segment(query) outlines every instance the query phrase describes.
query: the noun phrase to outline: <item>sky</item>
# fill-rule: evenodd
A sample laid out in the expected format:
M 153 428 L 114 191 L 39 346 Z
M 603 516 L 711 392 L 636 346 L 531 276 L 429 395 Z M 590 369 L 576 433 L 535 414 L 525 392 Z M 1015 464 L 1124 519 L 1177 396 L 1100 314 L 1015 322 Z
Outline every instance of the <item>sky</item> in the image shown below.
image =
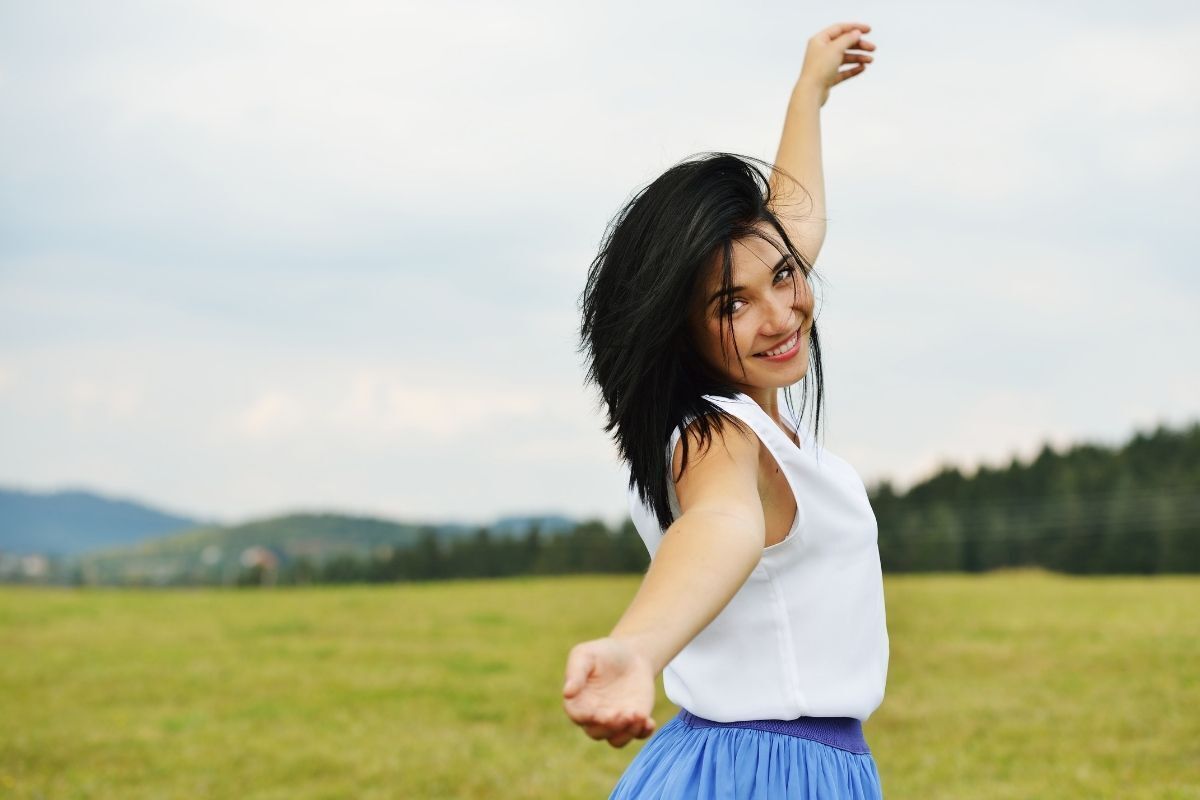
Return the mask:
M 851 463 L 868 484 L 887 477 L 901 490 L 949 464 L 968 471 L 1084 441 L 1117 446 L 1138 431 L 1200 419 L 1200 278 L 1196 266 L 1200 203 L 1200 9 L 1182 2 L 829 3 L 721 2 L 187 2 L 0 4 L 0 485 L 33 492 L 80 488 L 230 524 L 293 511 L 333 511 L 415 521 L 491 522 L 496 516 L 553 513 L 618 521 L 625 513 L 625 475 L 578 347 L 578 297 L 607 223 L 633 193 L 683 158 L 718 149 L 773 161 L 808 37 L 836 21 L 868 22 L 876 61 L 832 90 L 820 114 L 828 221 L 817 286 L 825 384 L 823 445 Z

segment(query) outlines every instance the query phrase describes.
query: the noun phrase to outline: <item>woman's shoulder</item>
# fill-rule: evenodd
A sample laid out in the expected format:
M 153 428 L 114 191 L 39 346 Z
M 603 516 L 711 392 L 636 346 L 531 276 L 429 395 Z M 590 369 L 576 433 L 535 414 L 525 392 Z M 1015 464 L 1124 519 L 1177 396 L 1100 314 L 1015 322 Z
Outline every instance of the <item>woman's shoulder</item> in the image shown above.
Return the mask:
M 705 395 L 704 398 L 711 401 L 717 408 L 727 413 L 722 414 L 717 411 L 695 412 L 686 413 L 683 418 L 673 425 L 670 432 L 670 443 L 673 450 L 682 438 L 682 431 L 687 431 L 689 446 L 700 445 L 702 441 L 736 439 L 754 439 L 753 430 L 744 412 L 739 407 L 740 401 L 717 395 Z
M 757 467 L 760 442 L 752 428 L 735 414 L 730 416 L 718 413 L 690 415 L 680 424 L 674 427 L 670 439 L 670 459 L 672 480 L 678 483 L 685 469 L 693 473 L 697 465 L 707 462 L 707 466 L 698 468 L 706 472 L 714 471 L 723 474 L 731 470 L 746 470 Z M 683 460 L 684 438 L 680 428 L 686 431 L 687 463 Z

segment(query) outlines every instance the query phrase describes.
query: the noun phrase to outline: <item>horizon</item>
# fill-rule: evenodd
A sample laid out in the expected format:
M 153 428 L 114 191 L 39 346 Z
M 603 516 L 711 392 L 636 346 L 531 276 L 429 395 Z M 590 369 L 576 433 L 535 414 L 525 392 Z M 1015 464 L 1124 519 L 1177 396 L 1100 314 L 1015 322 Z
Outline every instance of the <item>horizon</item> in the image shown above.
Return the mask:
M 134 504 L 158 513 L 185 518 L 197 526 L 237 527 L 287 516 L 313 516 L 328 515 L 381 520 L 409 526 L 462 527 L 492 527 L 518 520 L 564 518 L 577 523 L 599 518 L 610 529 L 616 529 L 629 517 L 627 512 L 608 518 L 597 515 L 575 515 L 559 510 L 537 510 L 496 515 L 487 519 L 452 517 L 415 519 L 411 517 L 338 507 L 306 507 L 298 505 L 263 511 L 240 519 L 209 517 L 168 507 L 150 499 L 137 496 L 112 494 L 82 485 L 64 485 L 48 489 L 28 488 L 9 483 L 0 485 L 0 492 L 13 492 L 42 497 L 72 493 L 84 494 L 109 502 Z M 961 464 L 947 462 L 915 483 L 902 487 L 886 478 L 865 484 L 869 493 L 878 492 L 886 482 L 895 494 L 903 496 L 916 487 L 947 471 L 957 471 L 969 480 L 975 477 L 982 468 L 995 471 L 1006 469 L 1015 463 L 1022 468 L 1028 468 L 1042 451 L 1048 447 L 1058 457 L 1080 447 L 1098 447 L 1119 451 L 1140 436 L 1148 437 L 1163 431 L 1181 433 L 1200 425 L 1200 417 L 1173 427 L 1162 423 L 1136 429 L 1125 439 L 1116 443 L 1080 439 L 1062 447 L 1047 441 L 1031 456 L 1012 455 L 992 463 L 975 462 L 968 468 Z

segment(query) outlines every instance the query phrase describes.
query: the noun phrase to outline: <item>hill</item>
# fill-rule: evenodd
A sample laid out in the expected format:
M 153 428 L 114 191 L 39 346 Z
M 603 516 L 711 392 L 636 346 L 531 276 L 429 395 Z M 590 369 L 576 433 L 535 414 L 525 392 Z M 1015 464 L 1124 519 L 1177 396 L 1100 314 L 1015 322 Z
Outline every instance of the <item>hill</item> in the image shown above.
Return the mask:
M 59 556 L 73 555 L 97 548 L 126 544 L 147 538 L 168 535 L 207 523 L 188 516 L 167 512 L 133 500 L 109 497 L 91 491 L 71 490 L 38 493 L 12 489 L 0 489 L 0 552 L 19 555 L 38 553 Z
M 294 513 L 235 525 L 199 527 L 179 534 L 82 554 L 71 569 L 78 570 L 87 582 L 169 583 L 185 578 L 191 581 L 229 582 L 243 569 L 257 565 L 282 566 L 304 558 L 317 566 L 338 557 L 387 557 L 393 550 L 413 547 L 428 533 L 443 542 L 473 535 L 479 526 L 457 523 L 433 525 L 398 522 L 379 518 L 333 513 Z M 534 521 L 549 535 L 571 529 L 575 523 L 565 517 L 525 518 L 505 517 L 499 537 L 522 535 Z

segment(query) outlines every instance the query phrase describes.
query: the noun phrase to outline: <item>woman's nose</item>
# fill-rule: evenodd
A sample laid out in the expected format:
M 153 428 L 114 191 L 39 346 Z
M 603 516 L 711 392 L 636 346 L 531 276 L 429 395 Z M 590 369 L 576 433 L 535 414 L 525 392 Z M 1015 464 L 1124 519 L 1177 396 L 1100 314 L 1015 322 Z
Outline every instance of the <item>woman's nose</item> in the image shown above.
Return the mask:
M 795 322 L 797 317 L 790 302 L 776 301 L 771 308 L 771 318 L 773 335 L 781 335 L 789 332 L 796 327 Z

